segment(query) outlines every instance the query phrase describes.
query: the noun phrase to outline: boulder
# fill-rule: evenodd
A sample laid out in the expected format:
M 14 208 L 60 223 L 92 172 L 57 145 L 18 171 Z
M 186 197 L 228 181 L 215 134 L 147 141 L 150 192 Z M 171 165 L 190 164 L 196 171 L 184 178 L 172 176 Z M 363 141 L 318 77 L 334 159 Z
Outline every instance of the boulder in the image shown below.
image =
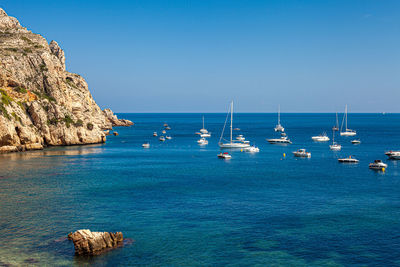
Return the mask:
M 74 244 L 75 250 L 75 255 L 98 255 L 109 250 L 123 245 L 123 234 L 120 232 L 113 233 L 111 232 L 92 232 L 86 229 L 87 230 L 79 230 L 75 232 L 68 235 L 68 239 L 72 240 Z

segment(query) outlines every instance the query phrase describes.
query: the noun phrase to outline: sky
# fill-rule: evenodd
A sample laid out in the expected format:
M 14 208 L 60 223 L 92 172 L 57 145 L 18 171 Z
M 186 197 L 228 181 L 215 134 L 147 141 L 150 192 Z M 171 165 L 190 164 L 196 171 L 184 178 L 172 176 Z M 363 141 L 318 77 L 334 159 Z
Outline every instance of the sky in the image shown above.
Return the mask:
M 156 0 L 130 1 L 116 0 L 110 1 L 96 0 L 74 1 L 34 0 L 0 0 L 0 6 L 11 16 L 17 17 L 22 25 L 43 36 L 49 41 L 56 40 L 65 51 L 67 70 L 82 75 L 89 84 L 90 91 L 101 108 L 109 107 L 116 112 L 226 112 L 230 101 L 234 99 L 237 112 L 276 112 L 279 104 L 282 112 L 341 112 L 348 103 L 350 112 L 400 112 L 400 0 L 312 0 L 304 1 L 296 0 L 256 1 L 219 0 L 176 1 Z

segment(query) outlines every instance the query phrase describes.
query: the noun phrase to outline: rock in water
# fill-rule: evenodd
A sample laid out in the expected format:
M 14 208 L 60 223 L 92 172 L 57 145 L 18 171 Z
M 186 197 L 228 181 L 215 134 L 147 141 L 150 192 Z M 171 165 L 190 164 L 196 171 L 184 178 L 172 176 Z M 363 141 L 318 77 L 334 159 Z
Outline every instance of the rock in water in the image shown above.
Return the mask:
M 92 232 L 89 230 L 79 230 L 75 232 L 68 235 L 68 239 L 72 240 L 74 244 L 75 250 L 75 255 L 97 255 L 102 253 L 110 249 L 118 247 L 123 245 L 123 234 L 120 232 L 113 233 L 109 232 Z
M 114 126 L 126 126 L 134 124 L 126 120 L 120 120 L 109 110 L 103 112 L 93 99 L 86 82 L 80 75 L 66 71 L 65 54 L 57 42 L 53 41 L 49 44 L 41 35 L 33 33 L 20 25 L 17 19 L 8 15 L 4 10 L 0 8 L 0 153 L 40 149 L 46 146 L 71 145 L 99 143 L 105 142 L 106 138 L 104 130 L 110 129 Z

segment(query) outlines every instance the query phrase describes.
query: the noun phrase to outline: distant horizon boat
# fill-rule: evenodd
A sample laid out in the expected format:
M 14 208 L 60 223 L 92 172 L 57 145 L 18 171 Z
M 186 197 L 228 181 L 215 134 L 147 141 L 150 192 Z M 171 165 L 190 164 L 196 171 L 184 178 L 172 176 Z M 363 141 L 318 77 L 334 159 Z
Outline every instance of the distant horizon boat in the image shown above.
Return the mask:
M 202 115 L 202 129 L 200 129 L 200 132 L 202 136 L 200 137 L 209 137 L 211 136 L 211 132 L 210 134 L 207 129 L 205 129 L 204 115 L 203 117 Z
M 355 136 L 357 134 L 355 130 L 349 129 L 348 128 L 347 119 L 348 121 L 348 117 L 347 113 L 348 113 L 347 103 L 345 107 L 345 113 L 342 122 L 340 135 L 343 136 Z M 345 121 L 345 129 L 343 132 L 343 124 Z
M 245 148 L 250 146 L 251 145 L 247 142 L 245 142 L 237 140 L 233 140 L 233 132 L 232 134 L 233 128 L 233 101 L 231 101 L 230 109 L 229 109 L 221 135 L 220 139 L 218 145 L 219 143 L 220 148 Z M 228 142 L 224 143 L 222 142 L 223 136 L 227 121 L 229 113 L 230 113 L 230 139 Z

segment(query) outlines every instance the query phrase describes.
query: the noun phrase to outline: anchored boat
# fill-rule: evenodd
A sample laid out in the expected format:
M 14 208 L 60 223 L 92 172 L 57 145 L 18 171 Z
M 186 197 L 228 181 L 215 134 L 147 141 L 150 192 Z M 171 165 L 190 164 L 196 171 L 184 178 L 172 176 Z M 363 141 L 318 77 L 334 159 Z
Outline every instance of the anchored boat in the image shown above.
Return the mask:
M 347 116 L 348 118 L 347 114 L 348 112 L 347 108 L 347 104 L 345 107 L 345 112 L 342 122 L 340 135 L 343 136 L 355 136 L 357 134 L 355 130 L 349 129 L 348 130 L 347 121 Z M 343 132 L 343 124 L 345 121 L 345 128 Z

